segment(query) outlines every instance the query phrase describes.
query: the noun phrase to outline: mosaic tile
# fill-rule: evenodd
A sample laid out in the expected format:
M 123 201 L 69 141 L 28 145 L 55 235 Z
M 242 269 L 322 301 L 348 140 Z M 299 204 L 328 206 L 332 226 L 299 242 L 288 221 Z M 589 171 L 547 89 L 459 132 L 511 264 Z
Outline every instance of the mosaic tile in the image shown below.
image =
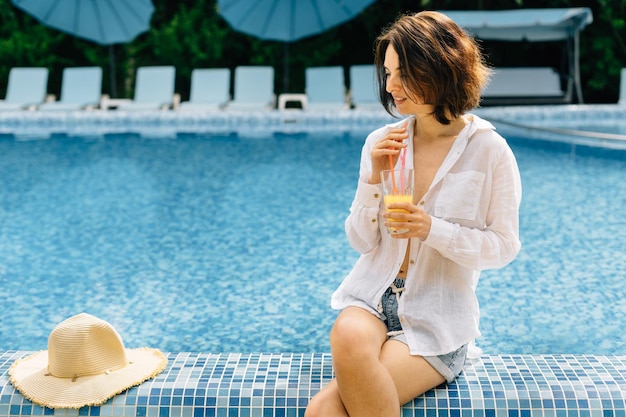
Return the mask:
M 52 415 L 56 416 L 121 417 L 139 416 L 154 417 L 302 417 L 310 397 L 333 378 L 331 356 L 326 353 L 304 354 L 230 354 L 168 353 L 168 366 L 162 374 L 113 398 L 99 407 L 86 407 L 76 410 L 53 410 L 33 404 L 18 393 L 8 381 L 7 371 L 13 361 L 31 352 L 9 351 L 0 354 L 0 417 Z M 401 417 L 626 417 L 626 356 L 562 355 L 486 355 L 468 364 L 458 380 L 427 392 L 402 407 Z

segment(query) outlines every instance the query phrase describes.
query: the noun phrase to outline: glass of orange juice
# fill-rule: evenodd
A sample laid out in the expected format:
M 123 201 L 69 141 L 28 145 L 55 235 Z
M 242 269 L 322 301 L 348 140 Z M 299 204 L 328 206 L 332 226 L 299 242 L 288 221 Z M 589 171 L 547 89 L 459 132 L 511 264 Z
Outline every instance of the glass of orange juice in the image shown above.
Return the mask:
M 400 209 L 388 209 L 387 207 L 393 203 L 404 202 L 413 203 L 413 189 L 414 185 L 413 178 L 413 169 L 400 169 L 396 170 L 381 170 L 381 181 L 383 193 L 383 199 L 386 210 L 391 213 L 396 212 L 407 212 L 406 210 Z M 407 229 L 400 229 L 393 227 L 388 227 L 389 232 L 393 234 L 399 234 L 407 232 Z M 387 220 L 389 222 L 400 221 L 392 217 Z

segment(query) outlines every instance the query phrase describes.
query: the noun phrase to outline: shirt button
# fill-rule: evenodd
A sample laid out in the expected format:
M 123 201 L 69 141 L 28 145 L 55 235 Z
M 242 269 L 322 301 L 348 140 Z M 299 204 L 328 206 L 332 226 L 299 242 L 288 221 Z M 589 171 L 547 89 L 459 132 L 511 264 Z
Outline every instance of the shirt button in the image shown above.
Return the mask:
M 411 264 L 415 264 L 415 261 L 414 260 L 410 260 L 409 263 Z
M 376 223 L 376 219 L 374 218 L 370 221 L 372 221 L 372 223 Z
M 374 198 L 378 199 L 379 198 L 379 194 L 377 192 L 375 195 L 374 193 Z
M 423 201 L 424 200 L 420 201 L 420 203 L 418 204 L 423 205 L 426 203 Z

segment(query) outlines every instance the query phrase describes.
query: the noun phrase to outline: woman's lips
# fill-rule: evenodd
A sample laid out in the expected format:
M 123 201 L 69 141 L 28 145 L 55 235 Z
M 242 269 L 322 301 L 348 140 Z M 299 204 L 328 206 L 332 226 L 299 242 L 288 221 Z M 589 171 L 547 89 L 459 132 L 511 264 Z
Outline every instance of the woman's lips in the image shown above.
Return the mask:
M 394 97 L 393 98 L 394 102 L 396 105 L 401 104 L 405 101 L 406 101 L 406 98 Z

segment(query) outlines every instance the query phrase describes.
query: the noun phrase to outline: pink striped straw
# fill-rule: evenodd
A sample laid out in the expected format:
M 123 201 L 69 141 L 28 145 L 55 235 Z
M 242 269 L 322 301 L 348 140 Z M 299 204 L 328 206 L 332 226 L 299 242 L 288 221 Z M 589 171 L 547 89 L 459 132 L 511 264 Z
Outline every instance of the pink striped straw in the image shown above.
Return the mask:
M 396 185 L 395 176 L 394 170 L 393 159 L 392 155 L 389 155 L 389 161 L 391 174 L 392 180 L 392 193 L 394 194 L 398 194 L 398 190 Z
M 406 149 L 408 148 L 403 148 L 401 152 L 400 158 L 401 160 L 401 169 L 400 186 L 403 193 L 405 189 L 404 179 L 404 175 L 406 166 Z

